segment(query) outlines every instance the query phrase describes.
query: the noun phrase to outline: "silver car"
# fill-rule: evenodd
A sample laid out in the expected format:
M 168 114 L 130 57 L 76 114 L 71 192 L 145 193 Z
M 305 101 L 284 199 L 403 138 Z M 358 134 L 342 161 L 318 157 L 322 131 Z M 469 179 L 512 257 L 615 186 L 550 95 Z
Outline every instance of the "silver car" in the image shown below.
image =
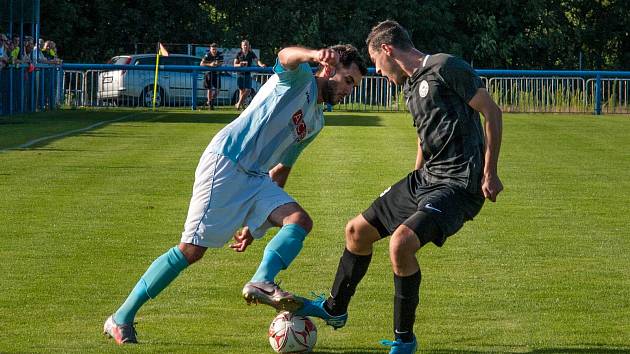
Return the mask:
M 118 105 L 145 106 L 152 106 L 154 86 L 156 54 L 136 54 L 116 56 L 112 58 L 109 63 L 116 65 L 151 65 L 154 69 L 138 70 L 111 70 L 100 72 L 98 76 L 98 100 L 104 104 L 112 103 Z M 173 106 L 190 105 L 192 101 L 192 79 L 191 70 L 173 69 L 167 68 L 174 65 L 199 67 L 201 59 L 193 56 L 174 54 L 160 58 L 160 68 L 156 96 L 156 106 Z M 220 88 L 216 97 L 217 105 L 235 104 L 238 98 L 237 75 L 233 72 L 220 72 Z M 204 71 L 198 71 L 196 75 L 197 84 L 196 103 L 201 104 L 206 103 L 206 90 L 204 86 Z M 252 80 L 252 88 L 249 99 L 254 96 L 261 86 L 256 80 Z

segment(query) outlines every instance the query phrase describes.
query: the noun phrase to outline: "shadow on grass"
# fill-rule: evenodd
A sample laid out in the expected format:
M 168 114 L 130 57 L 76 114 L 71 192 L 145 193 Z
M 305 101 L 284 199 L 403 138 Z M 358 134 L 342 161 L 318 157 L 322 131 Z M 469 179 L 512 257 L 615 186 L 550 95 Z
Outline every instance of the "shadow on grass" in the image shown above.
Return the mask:
M 325 116 L 325 125 L 328 126 L 381 126 L 381 118 L 376 115 L 356 115 L 346 114 L 342 115 L 330 114 Z
M 185 113 L 180 113 L 158 112 L 145 114 L 139 121 L 144 121 L 164 123 L 222 123 L 226 124 L 238 117 L 237 113 L 233 111 L 228 111 L 224 112 L 218 111 L 214 111 L 195 114 Z M 381 117 L 375 115 L 326 114 L 325 117 L 325 126 L 380 126 Z M 156 118 L 151 118 L 151 116 L 157 116 Z
M 0 151 L 8 149 L 23 150 L 44 148 L 51 143 L 70 136 L 90 136 L 104 138 L 116 135 L 111 133 L 102 133 L 101 129 L 111 124 L 129 124 L 138 123 L 142 124 L 163 123 L 219 124 L 224 125 L 229 123 L 238 117 L 239 112 L 232 110 L 219 110 L 203 112 L 181 112 L 161 111 L 153 112 L 126 110 L 122 111 L 102 111 L 57 111 L 53 112 L 0 118 L 0 124 L 6 126 L 21 127 L 10 132 L 0 132 L 0 136 L 6 133 L 25 137 L 22 141 L 17 140 L 9 146 L 1 147 Z M 326 126 L 381 126 L 381 119 L 378 115 L 350 114 L 332 114 L 325 115 Z M 53 130 L 48 128 L 54 126 Z

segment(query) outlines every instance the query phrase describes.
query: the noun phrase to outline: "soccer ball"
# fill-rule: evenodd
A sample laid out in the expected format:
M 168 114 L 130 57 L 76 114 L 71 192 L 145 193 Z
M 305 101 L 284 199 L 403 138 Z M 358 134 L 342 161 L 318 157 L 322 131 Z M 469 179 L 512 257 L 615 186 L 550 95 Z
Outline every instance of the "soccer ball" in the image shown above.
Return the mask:
M 311 351 L 315 346 L 317 338 L 317 330 L 315 324 L 307 317 L 294 315 L 288 312 L 280 312 L 273 320 L 269 328 L 269 341 L 274 351 L 278 353 L 306 353 Z

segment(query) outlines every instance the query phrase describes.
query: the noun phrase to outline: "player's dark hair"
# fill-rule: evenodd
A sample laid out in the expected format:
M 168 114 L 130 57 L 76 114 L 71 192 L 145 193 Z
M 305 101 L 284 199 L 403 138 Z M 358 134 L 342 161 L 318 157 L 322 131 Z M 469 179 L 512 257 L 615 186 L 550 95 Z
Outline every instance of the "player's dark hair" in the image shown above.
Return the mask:
M 354 63 L 356 64 L 360 72 L 364 77 L 367 73 L 367 68 L 364 61 L 359 52 L 353 45 L 349 44 L 340 44 L 329 47 L 331 49 L 336 51 L 339 56 L 339 61 L 343 67 L 348 68 Z
M 377 25 L 373 27 L 366 40 L 366 44 L 374 50 L 380 51 L 380 46 L 383 44 L 387 44 L 402 50 L 407 51 L 415 47 L 406 29 L 397 22 L 392 20 L 387 20 L 377 24 Z

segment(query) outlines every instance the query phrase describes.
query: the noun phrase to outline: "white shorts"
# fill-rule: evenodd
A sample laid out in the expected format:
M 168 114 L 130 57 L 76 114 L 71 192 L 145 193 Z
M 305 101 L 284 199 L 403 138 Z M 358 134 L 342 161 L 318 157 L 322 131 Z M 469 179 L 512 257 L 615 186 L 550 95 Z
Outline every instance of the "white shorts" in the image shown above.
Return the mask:
M 188 243 L 204 247 L 220 248 L 231 239 L 236 231 L 243 226 L 248 226 L 254 238 L 261 238 L 272 225 L 266 220 L 272 211 L 278 207 L 288 203 L 295 202 L 284 190 L 274 183 L 268 175 L 264 176 L 250 175 L 246 173 L 227 157 L 206 151 L 201 158 L 195 174 L 195 181 L 187 218 L 180 242 Z

